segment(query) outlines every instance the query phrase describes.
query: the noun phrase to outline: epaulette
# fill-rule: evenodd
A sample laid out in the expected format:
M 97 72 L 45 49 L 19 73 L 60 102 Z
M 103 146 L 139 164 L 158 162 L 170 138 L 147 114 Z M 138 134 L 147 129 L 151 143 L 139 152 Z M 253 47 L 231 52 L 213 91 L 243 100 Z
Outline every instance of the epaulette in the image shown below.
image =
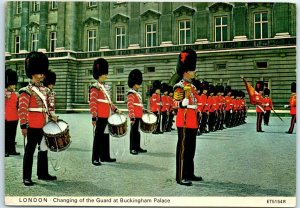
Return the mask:
M 135 93 L 130 91 L 126 94 L 129 95 Z
M 183 82 L 185 81 L 182 80 L 180 81 L 174 85 L 173 89 L 175 90 L 177 88 L 182 88 L 183 90 L 184 87 Z
M 90 90 L 92 88 L 100 89 L 97 83 L 97 82 L 94 83 L 89 86 Z
M 29 87 L 30 86 L 25 86 L 27 87 L 24 87 L 19 90 L 19 94 L 24 93 L 24 92 L 28 94 L 29 95 L 31 95 L 31 91 Z
M 184 92 L 183 87 L 184 89 L 183 80 L 181 80 L 181 81 L 176 84 L 175 84 L 173 88 L 174 88 L 174 93 L 173 98 L 177 101 L 182 101 L 184 96 Z

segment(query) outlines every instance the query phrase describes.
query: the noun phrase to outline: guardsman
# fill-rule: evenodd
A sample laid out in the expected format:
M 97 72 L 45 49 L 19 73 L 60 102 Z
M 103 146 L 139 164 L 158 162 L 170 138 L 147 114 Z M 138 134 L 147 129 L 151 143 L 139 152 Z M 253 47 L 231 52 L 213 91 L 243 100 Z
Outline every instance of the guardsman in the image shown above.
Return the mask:
M 18 95 L 15 91 L 16 85 L 18 81 L 18 77 L 16 72 L 11 69 L 7 69 L 5 72 L 5 157 L 7 157 L 10 155 L 20 155 L 20 153 L 16 151 L 16 143 L 15 143 L 17 127 L 19 118 L 18 113 L 17 104 L 18 106 Z
M 128 113 L 131 122 L 130 139 L 130 154 L 136 155 L 139 153 L 144 153 L 148 151 L 146 150 L 145 150 L 140 147 L 140 143 L 141 135 L 139 131 L 139 125 L 144 111 L 142 99 L 141 95 L 138 92 L 138 90 L 141 86 L 143 79 L 141 71 L 137 69 L 133 69 L 129 74 L 128 79 L 128 85 L 130 89 L 128 92 L 127 97 L 128 103 L 127 101 Z
M 242 90 L 241 100 L 242 110 L 242 124 L 245 124 L 246 123 L 245 118 L 246 120 L 247 111 L 247 107 L 245 99 L 245 94 Z
M 262 123 L 263 115 L 265 111 L 263 95 L 264 83 L 263 81 L 258 81 L 255 86 L 255 94 L 254 94 L 252 99 L 255 101 L 256 105 L 257 120 L 256 127 L 256 131 L 259 132 L 265 132 L 262 129 Z
M 200 127 L 200 133 L 208 133 L 207 129 L 206 128 L 208 122 L 209 108 L 207 101 L 207 95 L 209 83 L 205 81 L 202 81 L 201 83 L 200 92 L 201 94 L 199 98 L 198 107 L 199 110 L 202 109 L 201 112 L 202 116 Z M 200 103 L 200 108 L 199 106 Z M 202 108 L 201 107 L 202 105 Z
M 163 93 L 162 97 L 161 95 L 162 106 L 161 110 L 162 118 L 162 131 L 165 132 L 166 132 L 167 128 L 168 119 L 170 111 L 169 113 L 169 101 L 168 96 L 169 98 L 168 93 L 168 84 L 164 83 L 162 85 L 161 93 Z
M 89 104 L 90 108 L 90 112 L 92 116 L 92 126 L 96 127 L 93 140 L 92 164 L 96 166 L 100 166 L 101 162 L 116 162 L 116 158 L 110 158 L 110 145 L 109 134 L 105 132 L 108 122 L 108 118 L 112 112 L 118 113 L 119 111 L 112 102 L 110 96 L 108 86 L 104 82 L 107 78 L 109 65 L 107 61 L 103 58 L 99 58 L 94 61 L 93 68 L 93 78 L 97 81 L 90 86 L 89 94 L 90 102 Z
M 167 132 L 171 132 L 169 131 L 173 130 L 175 129 L 172 129 L 174 114 L 175 114 L 173 103 L 174 103 L 173 98 L 173 86 L 168 86 L 168 90 L 169 96 L 168 95 L 169 109 L 169 115 L 167 127 Z
M 296 83 L 294 82 L 292 83 L 291 84 L 291 95 L 289 100 L 289 104 L 288 106 L 290 109 L 290 115 L 292 116 L 291 121 L 290 127 L 288 131 L 285 133 L 292 134 L 293 132 L 293 131 L 296 121 Z
M 45 78 L 43 84 L 45 87 L 49 88 L 50 92 L 49 93 L 49 98 L 51 107 L 51 111 L 52 110 L 54 111 L 49 113 L 54 113 L 55 109 L 55 93 L 54 89 L 56 82 L 56 73 L 54 71 L 48 70 L 47 75 L 46 73 Z
M 265 106 L 264 121 L 264 125 L 268 126 L 269 125 L 269 121 L 270 117 L 271 109 L 273 109 L 273 104 L 272 100 L 270 96 L 270 90 L 267 88 L 265 88 L 264 91 L 264 100 Z
M 161 104 L 162 106 L 161 98 L 161 83 L 159 80 L 155 80 L 152 85 L 151 94 L 151 98 L 149 99 L 151 112 L 153 112 L 157 117 L 157 127 L 153 134 L 159 134 L 164 133 L 160 130 L 161 116 Z
M 195 86 L 197 95 L 197 117 L 198 125 L 197 136 L 201 135 L 200 128 L 201 121 L 202 117 L 201 113 L 202 107 L 202 103 L 200 103 L 200 99 L 201 85 L 200 81 L 196 79 L 193 79 L 192 84 Z
M 232 108 L 233 104 L 231 96 L 232 90 L 231 91 L 231 86 L 226 86 L 225 91 L 225 124 L 226 128 L 232 127 L 230 125 L 232 117 Z
M 197 56 L 195 51 L 191 49 L 186 49 L 179 54 L 177 65 L 177 72 L 180 77 L 182 77 L 181 81 L 174 85 L 174 95 L 175 103 L 178 108 L 178 111 L 176 119 L 176 124 L 178 131 L 178 138 L 176 156 L 176 180 L 178 184 L 188 186 L 192 185 L 192 181 L 201 181 L 202 177 L 194 176 L 194 158 L 196 146 L 196 137 L 198 125 L 197 118 L 197 95 L 196 88 L 192 85 L 192 80 L 195 76 L 196 64 Z
M 46 123 L 47 113 L 49 118 L 54 121 L 57 121 L 57 117 L 53 114 L 50 114 L 49 111 L 52 111 L 49 96 L 49 89 L 43 86 L 42 82 L 45 74 L 47 74 L 49 64 L 47 56 L 41 52 L 32 51 L 27 56 L 25 60 L 25 70 L 27 77 L 31 79 L 30 83 L 26 87 L 19 89 L 19 98 L 18 113 L 20 121 L 20 125 L 24 139 L 27 137 L 27 142 L 23 162 L 23 182 L 25 186 L 31 186 L 35 184 L 31 181 L 32 174 L 33 158 L 36 146 L 41 144 L 43 136 L 43 127 Z M 40 151 L 40 147 L 39 149 L 37 160 L 37 175 L 39 180 L 57 180 L 56 176 L 51 176 L 48 172 L 48 160 L 47 151 Z
M 215 97 L 215 89 L 214 85 L 210 84 L 208 93 L 209 95 L 207 101 L 209 109 L 208 127 L 208 129 L 210 132 L 214 131 L 215 121 L 216 113 L 216 109 L 217 105 Z

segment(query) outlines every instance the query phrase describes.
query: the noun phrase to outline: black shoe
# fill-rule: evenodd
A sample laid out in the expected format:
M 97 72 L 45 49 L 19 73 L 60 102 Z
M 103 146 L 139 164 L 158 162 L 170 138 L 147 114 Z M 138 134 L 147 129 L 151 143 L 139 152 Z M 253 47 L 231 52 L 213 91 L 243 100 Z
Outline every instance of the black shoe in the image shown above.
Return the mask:
M 188 180 L 182 180 L 181 182 L 177 182 L 178 184 L 188 186 L 192 186 L 192 182 Z
M 116 162 L 116 159 L 114 158 L 110 158 L 106 159 L 101 159 L 101 162 Z
M 31 179 L 24 179 L 23 182 L 24 185 L 27 186 L 33 186 L 34 184 Z
M 9 157 L 9 154 L 7 153 L 5 153 L 5 157 Z
M 291 134 L 293 133 L 288 131 L 284 133 Z
M 131 150 L 130 153 L 130 154 L 137 155 L 138 153 L 139 152 L 135 150 Z
M 162 131 L 157 132 L 160 134 L 161 134 L 165 133 Z
M 20 155 L 20 153 L 18 152 L 11 152 L 7 154 L 11 155 Z
M 187 180 L 194 181 L 201 181 L 204 179 L 200 176 L 194 176 L 196 175 L 193 176 Z
M 96 166 L 100 166 L 101 164 L 101 162 L 96 160 L 95 160 L 91 163 Z
M 53 176 L 49 174 L 45 176 L 38 176 L 38 179 L 41 180 L 47 180 L 52 181 L 53 180 L 57 180 L 57 177 L 55 176 Z
M 256 131 L 259 132 L 265 132 L 261 130 L 258 130 L 260 131 Z
M 148 151 L 141 148 L 137 151 L 140 153 L 146 153 Z
M 158 134 L 160 133 L 155 131 L 153 132 L 151 133 L 153 134 Z

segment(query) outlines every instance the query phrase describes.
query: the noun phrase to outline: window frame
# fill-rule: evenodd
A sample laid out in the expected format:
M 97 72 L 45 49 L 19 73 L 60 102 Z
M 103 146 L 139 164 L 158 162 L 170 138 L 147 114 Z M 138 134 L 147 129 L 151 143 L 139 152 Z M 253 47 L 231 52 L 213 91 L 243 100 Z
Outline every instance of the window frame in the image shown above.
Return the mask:
M 17 15 L 22 13 L 22 1 L 16 1 L 16 13 Z
M 56 1 L 51 1 L 50 4 L 50 10 L 57 10 L 58 8 L 58 2 Z
M 119 50 L 126 49 L 126 27 L 124 26 L 116 26 L 115 29 L 115 41 L 116 47 L 115 45 L 116 50 Z M 118 48 L 118 37 L 120 37 L 121 42 L 120 44 L 121 48 Z M 120 30 L 121 28 L 121 33 L 124 29 L 124 33 L 119 34 L 117 33 L 119 28 Z
M 87 51 L 90 52 L 98 50 L 96 49 L 97 45 L 97 30 L 95 29 L 90 29 L 92 28 L 88 29 L 87 30 Z M 90 41 L 92 41 L 93 46 L 93 50 L 90 49 Z M 91 37 L 90 34 L 90 32 L 93 32 L 94 36 Z
M 192 23 L 191 19 L 182 19 L 178 20 L 178 45 L 184 45 L 191 44 L 192 42 L 192 26 L 191 28 Z M 181 31 L 184 31 L 184 43 L 181 43 Z M 187 41 L 187 33 L 185 32 L 189 31 L 190 33 L 189 37 L 190 39 L 188 43 Z M 181 29 L 180 23 L 183 22 L 184 22 L 184 27 L 185 28 Z M 190 24 L 190 26 L 188 30 L 187 31 L 186 23 L 189 22 Z
M 253 13 L 253 31 L 254 39 L 265 39 L 269 37 L 269 24 L 268 15 L 268 11 L 256 11 L 254 12 Z M 259 24 L 260 28 L 260 38 L 256 37 L 256 25 Z M 263 24 L 266 23 L 267 25 L 267 29 L 266 34 L 267 32 L 267 37 L 263 37 L 264 32 L 263 29 Z M 256 15 L 259 14 L 260 16 L 259 22 L 256 22 L 255 18 L 255 14 Z M 262 15 L 265 14 L 266 14 L 267 18 L 267 20 L 265 21 L 262 20 Z
M 213 17 L 214 19 L 214 41 L 217 42 L 221 42 L 228 41 L 228 31 L 229 27 L 228 22 L 229 19 L 227 15 L 217 15 Z M 217 28 L 221 28 L 221 40 L 217 40 Z M 221 18 L 221 23 L 218 27 L 217 24 L 216 25 L 217 18 Z M 223 30 L 225 26 L 226 28 L 226 34 L 227 40 L 224 40 L 224 32 Z M 223 18 L 226 18 L 227 24 L 225 25 L 223 25 Z
M 116 96 L 115 97 L 116 103 L 125 103 L 125 95 L 126 97 L 125 89 L 125 85 L 123 84 L 116 84 L 115 87 Z M 118 98 L 122 97 L 123 95 L 123 100 L 119 100 Z M 123 87 L 122 88 L 121 92 L 119 91 L 119 87 Z
M 20 53 L 20 35 L 15 35 L 14 38 L 14 42 L 15 44 L 14 43 L 15 49 L 15 53 Z M 19 40 L 18 41 L 16 40 L 18 37 Z
M 55 31 L 50 31 L 49 36 L 49 51 L 51 52 L 55 52 L 55 50 L 57 42 L 57 32 Z M 55 34 L 55 37 L 53 38 L 52 39 L 52 34 Z
M 38 49 L 39 38 L 39 34 L 37 32 L 35 33 L 31 33 L 31 46 L 30 44 L 31 48 L 31 51 L 37 51 Z M 34 38 L 35 37 L 37 38 Z
M 157 23 L 146 23 L 145 26 L 145 46 L 148 47 L 156 47 L 157 45 L 157 34 L 158 36 L 157 29 Z M 149 46 L 148 44 L 148 36 L 149 34 L 151 39 L 150 43 L 151 42 Z M 148 26 L 151 26 L 150 30 L 152 31 L 148 32 L 147 28 L 148 30 Z M 155 25 L 155 30 L 153 30 L 153 26 Z M 153 37 L 154 35 L 155 33 L 155 38 Z
M 40 2 L 38 1 L 32 1 L 31 7 L 33 8 L 31 9 L 33 13 L 34 12 L 39 12 L 40 10 Z

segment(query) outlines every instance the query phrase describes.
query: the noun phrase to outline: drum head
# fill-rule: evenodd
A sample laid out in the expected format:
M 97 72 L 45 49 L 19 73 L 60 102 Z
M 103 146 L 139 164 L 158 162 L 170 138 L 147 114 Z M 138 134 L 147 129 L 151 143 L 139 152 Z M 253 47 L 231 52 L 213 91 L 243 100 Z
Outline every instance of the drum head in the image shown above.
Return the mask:
M 108 119 L 108 123 L 112 125 L 116 125 L 114 126 L 120 125 L 126 122 L 126 116 L 122 114 L 116 114 L 118 113 L 111 115 Z
M 143 113 L 142 120 L 142 121 L 148 124 L 153 124 L 157 122 L 157 116 L 155 114 L 151 113 L 145 113 L 144 115 Z
M 58 134 L 64 131 L 68 128 L 68 124 L 65 122 L 61 120 L 56 122 L 50 121 L 43 127 L 43 130 L 45 134 L 49 134 L 53 135 Z

